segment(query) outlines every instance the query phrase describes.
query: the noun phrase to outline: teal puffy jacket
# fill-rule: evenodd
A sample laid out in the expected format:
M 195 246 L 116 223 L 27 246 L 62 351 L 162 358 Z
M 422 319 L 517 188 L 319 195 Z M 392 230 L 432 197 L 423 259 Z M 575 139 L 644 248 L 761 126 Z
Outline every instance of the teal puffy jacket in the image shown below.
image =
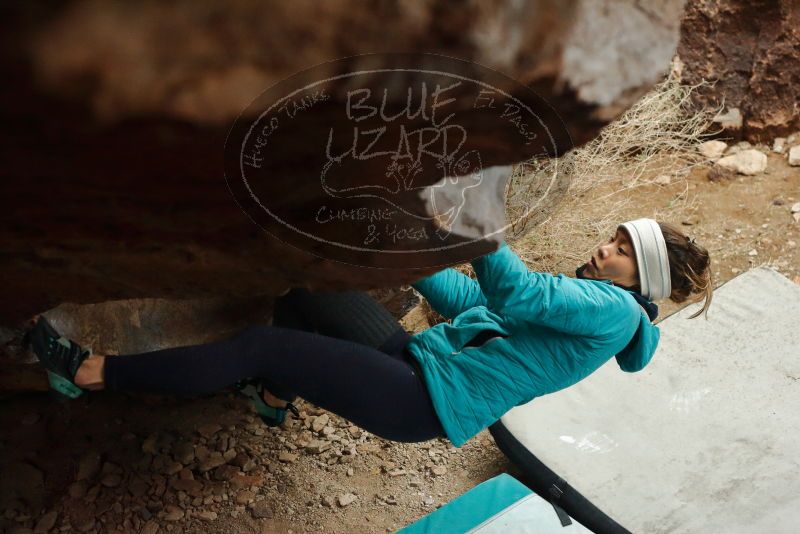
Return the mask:
M 454 321 L 436 325 L 411 337 L 407 348 L 419 362 L 437 414 L 450 441 L 458 447 L 498 419 L 507 411 L 536 397 L 563 389 L 585 378 L 614 356 L 623 371 L 633 372 L 642 369 L 651 359 L 659 339 L 659 332 L 630 293 L 606 281 L 588 280 L 531 272 L 504 242 L 497 251 L 472 261 L 477 281 L 452 269 L 446 269 L 412 284 L 429 302 L 435 311 Z M 498 334 L 479 346 L 464 346 L 484 329 Z

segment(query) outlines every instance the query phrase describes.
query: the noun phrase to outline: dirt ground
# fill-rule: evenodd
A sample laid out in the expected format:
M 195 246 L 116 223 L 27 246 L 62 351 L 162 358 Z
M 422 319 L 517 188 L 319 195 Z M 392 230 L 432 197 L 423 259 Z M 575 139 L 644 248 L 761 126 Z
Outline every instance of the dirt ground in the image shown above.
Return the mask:
M 244 401 L 229 393 L 197 399 L 146 398 L 104 393 L 62 404 L 43 394 L 18 395 L 0 402 L 0 452 L 5 466 L 0 482 L 0 532 L 171 532 L 249 533 L 254 532 L 390 532 L 410 523 L 477 484 L 501 472 L 513 470 L 485 431 L 458 450 L 443 441 L 409 445 L 385 442 L 307 404 L 301 405 L 302 417 L 274 430 L 261 425 Z M 791 206 L 800 201 L 800 168 L 788 167 L 784 158 L 771 153 L 767 172 L 757 176 L 740 176 L 731 181 L 712 182 L 707 179 L 707 168 L 695 170 L 688 178 L 688 190 L 683 182 L 636 191 L 637 206 L 659 209 L 681 199 L 684 192 L 695 199 L 696 209 L 677 222 L 712 253 L 716 286 L 754 266 L 767 264 L 800 284 L 800 223 L 792 219 Z M 662 307 L 662 317 L 678 308 L 670 304 Z

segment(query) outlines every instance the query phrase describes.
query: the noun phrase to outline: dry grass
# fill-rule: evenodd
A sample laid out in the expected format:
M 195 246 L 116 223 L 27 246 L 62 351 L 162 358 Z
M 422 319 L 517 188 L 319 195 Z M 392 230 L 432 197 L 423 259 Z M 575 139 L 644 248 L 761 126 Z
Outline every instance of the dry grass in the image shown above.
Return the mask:
M 606 127 L 598 138 L 557 160 L 527 162 L 519 166 L 507 187 L 507 217 L 513 222 L 506 239 L 533 270 L 570 273 L 590 256 L 592 250 L 600 241 L 610 235 L 620 222 L 646 216 L 670 221 L 686 215 L 692 208 L 685 177 L 693 167 L 704 162 L 696 146 L 705 140 L 715 110 L 689 111 L 689 97 L 696 87 L 681 85 L 679 78 L 671 74 L 618 119 Z M 668 185 L 679 189 L 674 202 L 657 212 L 637 207 L 631 200 L 633 190 L 663 187 Z

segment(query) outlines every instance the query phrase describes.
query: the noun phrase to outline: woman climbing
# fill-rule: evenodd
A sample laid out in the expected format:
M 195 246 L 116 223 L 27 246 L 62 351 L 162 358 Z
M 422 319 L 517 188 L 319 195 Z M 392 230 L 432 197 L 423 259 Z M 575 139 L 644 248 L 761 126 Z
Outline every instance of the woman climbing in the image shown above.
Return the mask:
M 34 350 L 47 370 L 53 387 L 73 398 L 86 389 L 203 395 L 237 384 L 252 395 L 266 424 L 281 424 L 296 394 L 385 439 L 408 442 L 424 441 L 444 435 L 457 447 L 501 417 L 509 409 L 582 380 L 614 356 L 623 371 L 637 372 L 651 360 L 658 342 L 657 307 L 652 301 L 667 297 L 676 302 L 706 300 L 698 314 L 707 311 L 712 295 L 709 254 L 673 226 L 645 218 L 621 224 L 610 240 L 598 247 L 588 262 L 577 270 L 577 279 L 530 271 L 504 242 L 497 251 L 472 261 L 477 281 L 449 268 L 412 284 L 442 316 L 451 319 L 414 335 L 407 334 L 383 307 L 364 292 L 318 293 L 295 289 L 277 300 L 273 325 L 253 326 L 228 340 L 202 345 L 173 348 L 142 354 L 105 357 L 91 352 L 61 336 L 41 317 L 31 333 Z

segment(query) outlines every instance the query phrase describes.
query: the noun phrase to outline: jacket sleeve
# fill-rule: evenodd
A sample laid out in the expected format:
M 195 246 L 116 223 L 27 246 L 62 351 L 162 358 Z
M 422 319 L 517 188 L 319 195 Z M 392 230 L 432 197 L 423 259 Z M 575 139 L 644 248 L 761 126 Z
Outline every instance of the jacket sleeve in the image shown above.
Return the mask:
M 596 284 L 586 283 L 561 275 L 556 276 L 546 273 L 531 272 L 505 242 L 497 251 L 472 261 L 480 286 L 487 300 L 487 307 L 498 314 L 542 325 L 567 334 L 590 336 L 604 335 L 606 328 L 613 330 L 614 326 L 605 312 L 628 308 L 620 292 L 606 290 Z
M 482 293 L 478 282 L 452 268 L 448 268 L 416 282 L 411 285 L 425 297 L 433 309 L 446 318 L 451 319 L 473 307 L 486 304 L 486 299 Z

